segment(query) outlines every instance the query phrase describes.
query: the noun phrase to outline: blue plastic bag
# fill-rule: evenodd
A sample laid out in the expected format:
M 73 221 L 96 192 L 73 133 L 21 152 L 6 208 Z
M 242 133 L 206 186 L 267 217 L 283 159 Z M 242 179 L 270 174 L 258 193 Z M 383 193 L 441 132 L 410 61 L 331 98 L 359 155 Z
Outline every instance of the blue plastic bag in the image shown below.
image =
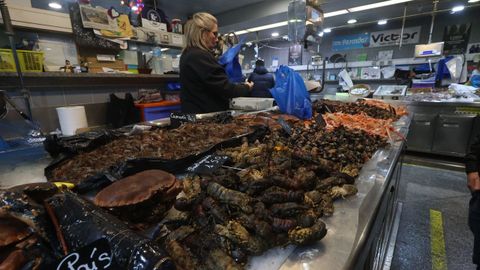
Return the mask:
M 235 45 L 230 48 L 220 57 L 219 62 L 222 66 L 225 66 L 225 69 L 230 82 L 235 83 L 243 82 L 243 77 L 241 65 L 240 66 L 238 55 L 240 50 L 243 43 L 240 43 Z
M 472 86 L 475 87 L 480 88 L 480 75 L 473 75 L 470 80 Z
M 275 77 L 275 86 L 270 91 L 281 111 L 287 114 L 294 115 L 301 119 L 310 119 L 312 116 L 312 104 L 303 79 L 297 72 L 287 66 L 282 65 L 276 70 Z

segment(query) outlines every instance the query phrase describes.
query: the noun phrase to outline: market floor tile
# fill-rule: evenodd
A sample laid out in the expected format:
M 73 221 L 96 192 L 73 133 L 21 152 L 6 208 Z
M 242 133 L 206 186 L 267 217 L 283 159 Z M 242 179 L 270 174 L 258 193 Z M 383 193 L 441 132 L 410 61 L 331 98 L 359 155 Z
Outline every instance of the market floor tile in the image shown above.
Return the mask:
M 403 208 L 391 269 L 393 270 L 432 269 L 432 263 L 430 235 L 430 209 L 440 211 L 442 215 L 446 253 L 447 269 L 452 270 L 474 270 L 475 268 L 471 261 L 473 242 L 473 237 L 467 225 L 468 205 L 470 194 L 466 186 L 465 174 L 461 172 L 413 165 L 404 163 L 399 188 L 399 201 L 403 203 Z

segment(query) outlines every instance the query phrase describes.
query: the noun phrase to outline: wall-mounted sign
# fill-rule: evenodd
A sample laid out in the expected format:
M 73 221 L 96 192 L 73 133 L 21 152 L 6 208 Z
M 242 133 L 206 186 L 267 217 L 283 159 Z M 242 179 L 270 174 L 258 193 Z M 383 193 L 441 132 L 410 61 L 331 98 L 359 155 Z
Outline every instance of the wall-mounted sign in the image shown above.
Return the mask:
M 96 8 L 89 6 L 84 5 L 80 5 L 80 12 L 83 25 L 84 28 L 104 29 L 105 30 L 117 31 L 118 27 L 116 20 L 109 17 L 106 9 L 102 8 Z
M 400 44 L 401 29 L 394 29 L 392 30 L 388 30 L 375 32 L 371 33 L 370 38 L 370 47 L 396 46 Z M 403 44 L 415 44 L 419 43 L 421 28 L 420 26 L 416 27 L 405 28 L 403 32 Z
M 340 51 L 354 49 L 359 49 L 369 47 L 370 37 L 371 36 L 367 33 L 362 33 L 364 34 L 359 34 L 342 36 L 338 36 L 334 37 L 332 46 L 332 50 L 335 51 Z
M 445 42 L 444 49 L 444 54 L 462 54 L 466 52 L 470 35 L 471 29 L 471 25 L 469 22 L 468 24 L 452 25 L 446 26 L 444 29 L 443 41 Z
M 302 45 L 298 44 L 295 44 L 289 47 L 288 64 L 289 65 L 301 65 L 302 63 Z

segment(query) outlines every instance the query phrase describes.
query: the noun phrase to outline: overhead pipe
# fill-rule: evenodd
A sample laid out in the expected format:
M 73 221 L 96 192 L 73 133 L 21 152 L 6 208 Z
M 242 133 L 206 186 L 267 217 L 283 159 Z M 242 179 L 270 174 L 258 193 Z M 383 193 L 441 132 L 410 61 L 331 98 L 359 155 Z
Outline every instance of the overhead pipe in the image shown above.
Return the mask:
M 432 38 L 433 34 L 435 20 L 437 9 L 437 5 L 439 1 L 440 0 L 434 0 L 433 3 L 433 8 L 431 24 L 430 29 L 428 43 L 430 43 L 432 42 Z
M 399 48 L 401 49 L 401 48 L 403 44 L 403 36 L 405 27 L 407 11 L 408 4 L 406 3 L 405 2 L 404 8 L 404 12 L 402 22 L 402 24 L 400 38 Z

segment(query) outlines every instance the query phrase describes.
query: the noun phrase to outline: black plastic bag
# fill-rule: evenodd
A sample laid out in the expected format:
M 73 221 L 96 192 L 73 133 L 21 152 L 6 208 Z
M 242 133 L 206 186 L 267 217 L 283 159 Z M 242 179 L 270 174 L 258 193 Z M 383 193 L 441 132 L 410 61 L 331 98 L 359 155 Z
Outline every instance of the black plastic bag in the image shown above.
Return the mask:
M 110 101 L 107 107 L 107 124 L 108 124 L 115 128 L 119 128 L 128 125 L 141 122 L 140 110 L 135 107 L 134 102 L 134 97 L 129 93 L 125 93 L 125 99 L 118 98 L 115 94 L 110 94 Z
M 115 132 L 105 130 L 96 131 L 88 132 L 77 135 L 66 137 L 59 137 L 56 135 L 47 135 L 45 141 L 43 142 L 44 148 L 51 156 L 55 158 L 59 156 L 60 154 L 71 155 L 92 150 L 96 148 L 109 142 L 118 137 Z
M 253 142 L 263 137 L 267 133 L 267 128 L 263 126 L 257 126 L 252 132 L 231 138 L 217 144 L 199 153 L 194 154 L 175 160 L 170 160 L 159 158 L 140 158 L 127 160 L 109 168 L 108 171 L 99 172 L 77 184 L 74 190 L 78 193 L 82 194 L 103 188 L 111 183 L 120 179 L 137 173 L 146 170 L 157 169 L 166 171 L 173 174 L 180 174 L 186 171 L 187 168 L 205 156 L 213 153 L 219 149 L 239 146 L 244 138 L 247 138 L 249 142 Z M 45 176 L 51 181 L 55 181 L 52 177 L 52 171 L 75 155 L 62 154 L 45 168 Z

